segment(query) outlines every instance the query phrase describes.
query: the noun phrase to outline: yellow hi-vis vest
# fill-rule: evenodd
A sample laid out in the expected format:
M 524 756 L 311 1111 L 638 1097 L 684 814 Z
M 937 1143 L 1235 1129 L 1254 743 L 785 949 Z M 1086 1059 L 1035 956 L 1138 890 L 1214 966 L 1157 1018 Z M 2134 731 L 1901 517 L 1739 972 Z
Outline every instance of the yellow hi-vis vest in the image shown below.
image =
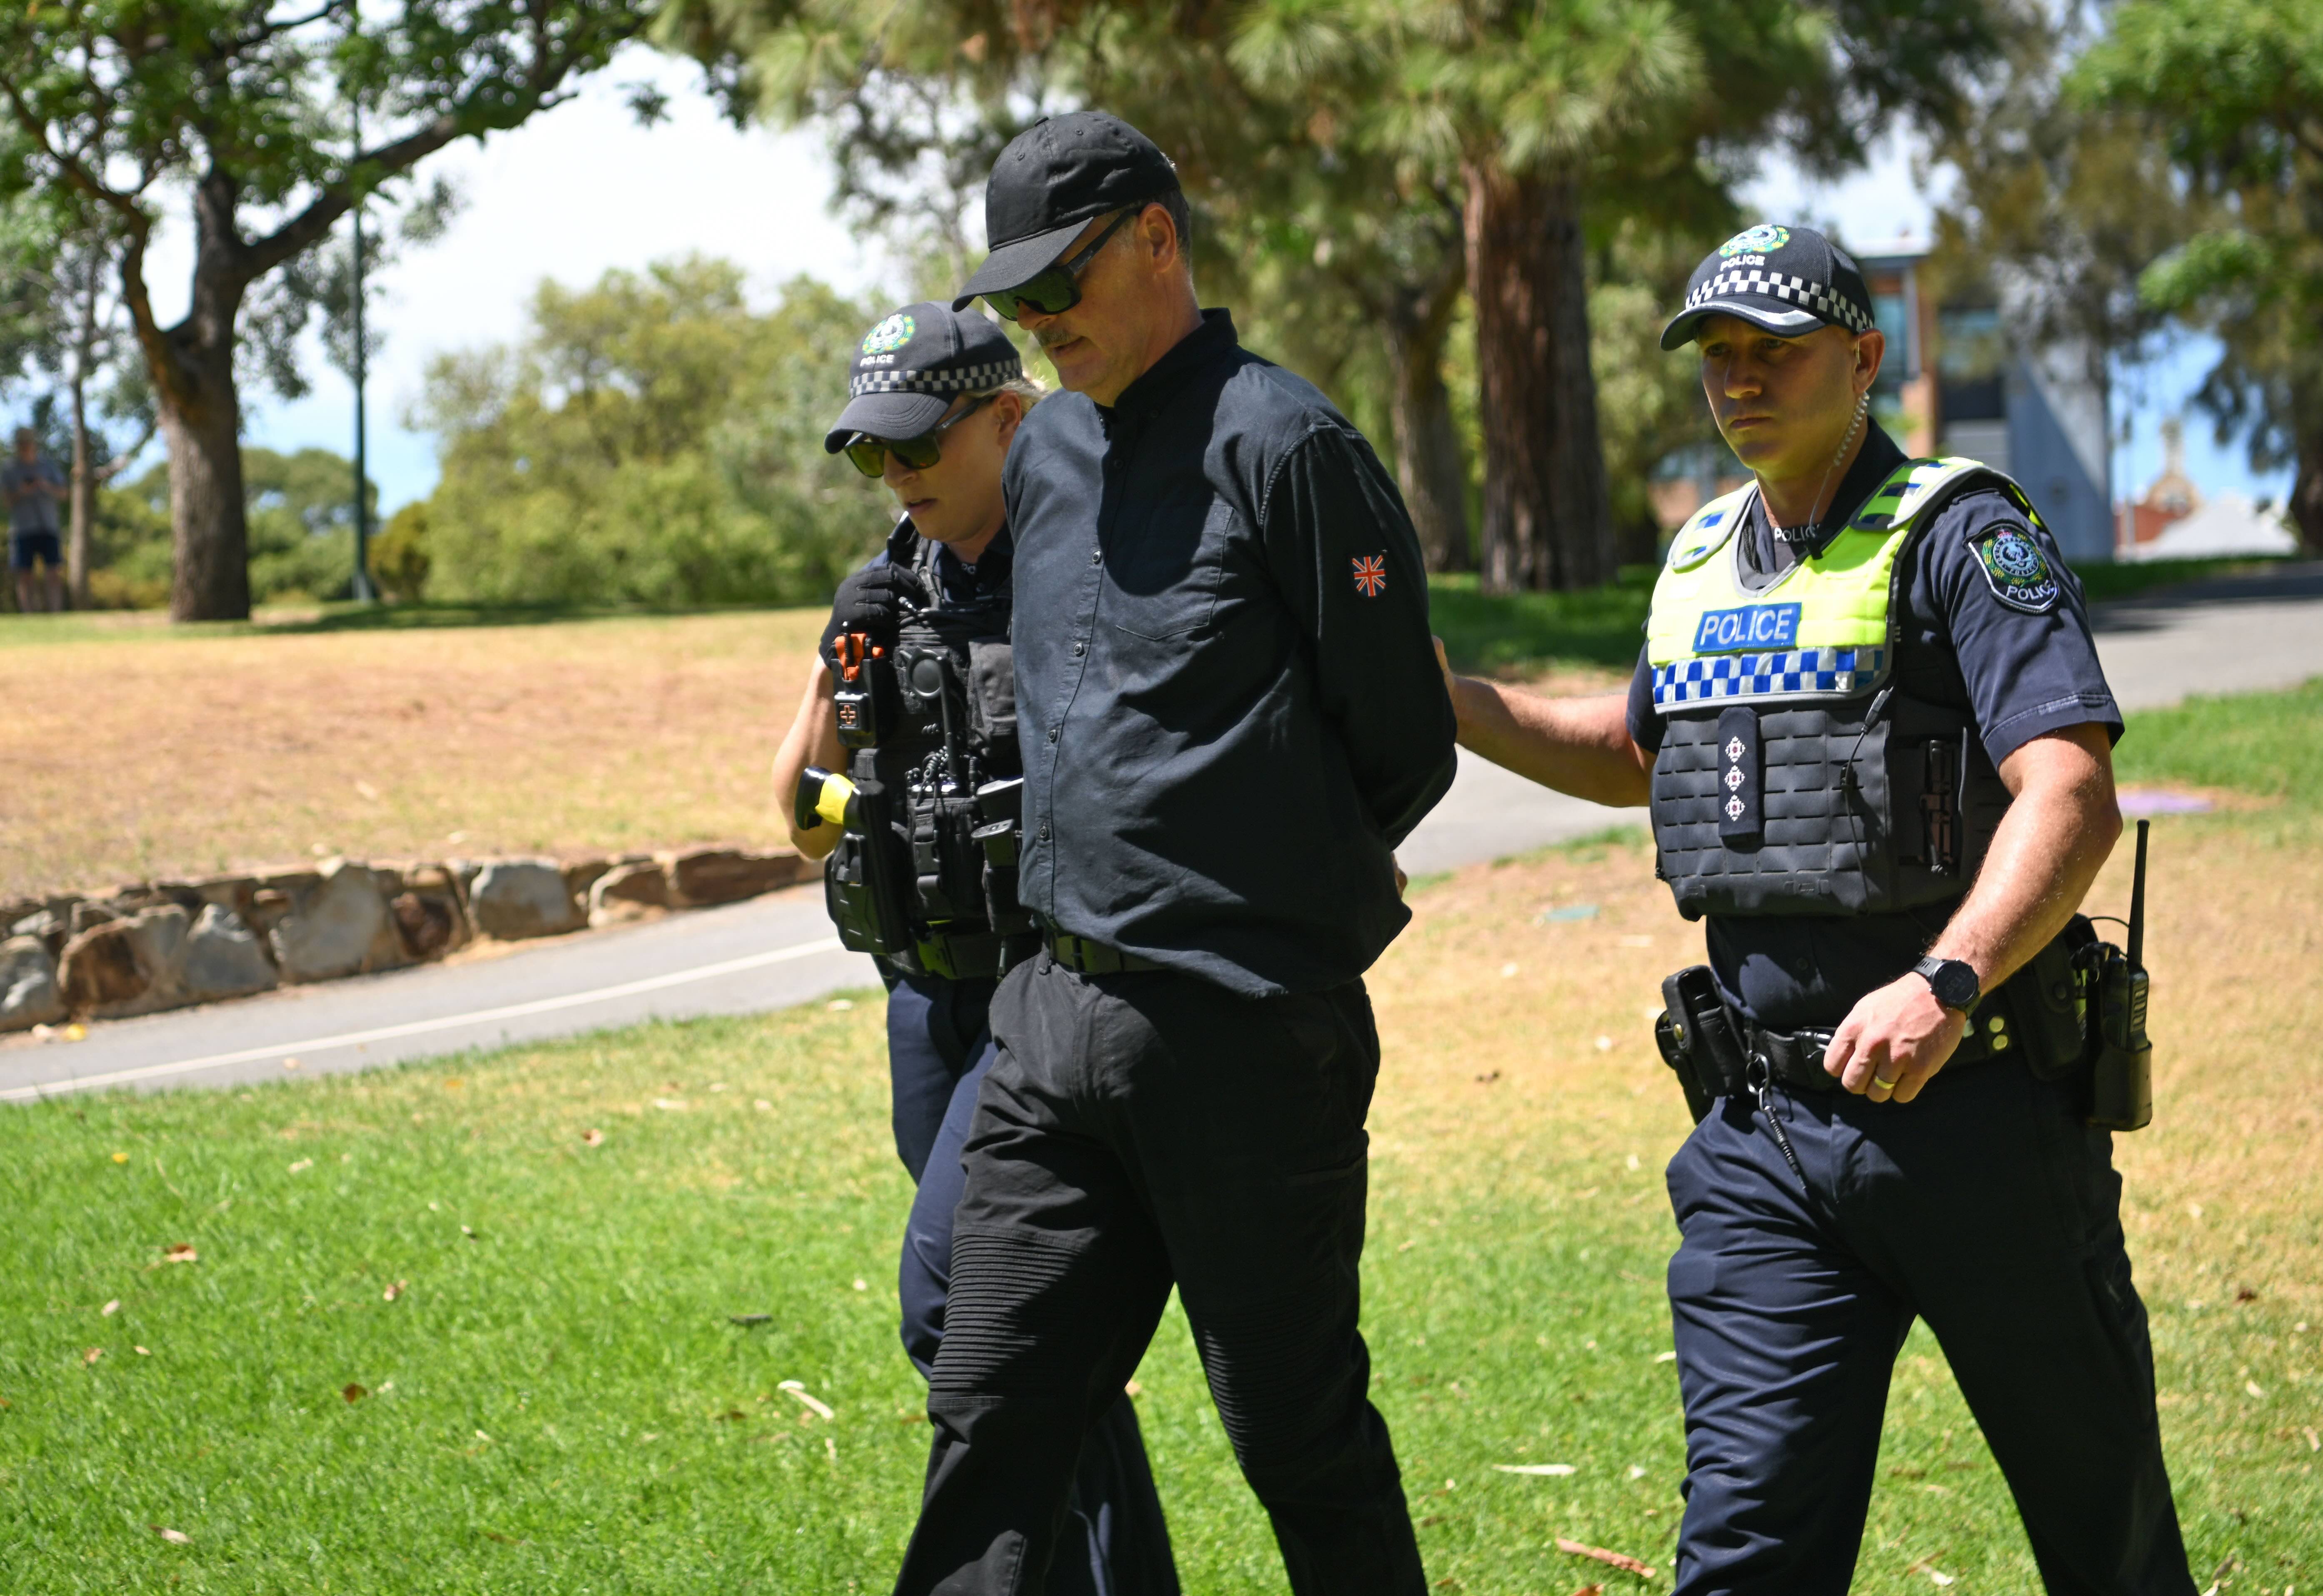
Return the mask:
M 1899 557 L 1943 505 L 1970 486 L 1998 487 L 2028 516 L 2032 506 L 2006 476 L 1970 459 L 1911 460 L 1896 469 L 1825 547 L 1754 592 L 1743 585 L 1739 537 L 1756 484 L 1705 503 L 1679 531 L 1655 588 L 1647 631 L 1655 704 L 1666 725 L 1652 778 L 1652 813 L 1662 874 L 1687 914 L 1850 914 L 1890 912 L 1952 898 L 1966 889 L 2008 797 L 1964 712 L 1899 696 L 1894 689 Z

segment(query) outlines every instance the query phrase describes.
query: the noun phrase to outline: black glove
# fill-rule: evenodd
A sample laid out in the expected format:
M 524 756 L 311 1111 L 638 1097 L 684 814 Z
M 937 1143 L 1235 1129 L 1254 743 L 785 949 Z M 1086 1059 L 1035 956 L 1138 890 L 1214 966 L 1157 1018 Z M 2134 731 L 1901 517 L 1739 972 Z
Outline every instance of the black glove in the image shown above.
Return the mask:
M 822 637 L 821 653 L 827 664 L 837 669 L 836 644 L 840 637 L 849 632 L 863 632 L 876 644 L 893 646 L 900 622 L 908 610 L 916 609 L 919 588 L 908 572 L 886 562 L 860 569 L 840 582 L 834 598 L 831 619 Z

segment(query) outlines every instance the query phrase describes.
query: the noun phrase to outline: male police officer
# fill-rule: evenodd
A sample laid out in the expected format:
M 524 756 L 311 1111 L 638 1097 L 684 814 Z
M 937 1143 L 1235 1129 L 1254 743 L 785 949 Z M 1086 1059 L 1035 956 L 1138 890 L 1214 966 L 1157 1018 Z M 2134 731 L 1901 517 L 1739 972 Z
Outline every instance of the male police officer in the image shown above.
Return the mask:
M 1045 1581 L 1073 1455 L 1134 1370 L 1176 1284 L 1227 1433 L 1303 1596 L 1424 1595 L 1424 1580 L 1385 1426 L 1367 1399 L 1368 1358 L 1357 1325 L 1368 1107 L 1379 1050 L 1361 975 L 1405 922 L 1391 850 L 1450 784 L 1455 725 L 1427 638 L 1425 582 L 1417 541 L 1391 481 L 1361 436 L 1314 388 L 1239 348 L 1228 313 L 1198 307 L 1187 254 L 1187 208 L 1171 165 L 1151 141 L 1110 115 L 1079 113 L 1037 124 L 1002 151 L 987 190 L 991 255 L 967 286 L 1040 340 L 1070 393 L 1044 401 L 1021 428 L 1005 472 L 1015 562 L 1017 715 L 1026 758 L 1022 899 L 1041 919 L 1045 952 L 1005 978 L 991 1008 L 997 1050 L 967 1142 L 947 1328 L 930 1389 L 938 1450 L 898 1591 L 1038 1592 Z
M 1015 906 L 1004 822 L 996 859 L 977 838 L 979 803 L 1001 822 L 1019 770 L 1008 649 L 1012 552 L 1001 486 L 1002 464 L 1017 427 L 1039 394 L 1006 336 L 987 318 L 920 302 L 886 316 L 859 342 L 849 401 L 824 442 L 889 487 L 904 512 L 877 556 L 842 583 L 794 721 L 776 759 L 775 787 L 795 842 L 809 858 L 831 855 L 830 897 L 847 944 L 877 954 L 886 985 L 894 1132 L 898 1154 L 918 1186 L 903 1246 L 899 1282 L 905 1350 L 924 1375 L 932 1368 L 944 1331 L 962 1140 L 993 1047 L 986 1015 L 1002 967 L 1038 949 L 1029 921 Z M 1179 1589 L 1164 1519 L 1130 1399 L 1117 1393 L 1082 1446 L 1053 1590 L 1098 1596 L 1174 1596 Z
M 1701 509 L 1678 534 L 1655 592 L 1645 650 L 1628 698 L 1550 702 L 1464 678 L 1453 685 L 1465 746 L 1535 780 L 1608 803 L 1650 803 L 1661 875 L 1688 917 L 1707 917 L 1710 967 L 1673 977 L 1676 1048 L 1704 1116 L 1667 1171 L 1683 1241 L 1668 1272 L 1689 1443 L 1687 1504 L 1676 1559 L 1680 1593 L 1845 1591 L 1865 1519 L 1892 1361 L 1914 1315 L 1929 1322 L 2012 1488 L 2050 1591 L 2178 1596 L 2192 1589 L 2159 1445 L 2145 1316 L 2129 1278 L 2107 1133 L 2087 1123 L 2072 991 L 2069 921 L 2119 832 L 2108 752 L 2121 722 L 2094 654 L 2078 587 L 2024 494 L 2003 475 L 1967 460 L 1908 462 L 1866 415 L 1884 348 L 1858 268 L 1813 229 L 1759 225 L 1731 239 L 1699 266 L 1663 347 L 1694 342 L 1717 424 L 1756 482 Z

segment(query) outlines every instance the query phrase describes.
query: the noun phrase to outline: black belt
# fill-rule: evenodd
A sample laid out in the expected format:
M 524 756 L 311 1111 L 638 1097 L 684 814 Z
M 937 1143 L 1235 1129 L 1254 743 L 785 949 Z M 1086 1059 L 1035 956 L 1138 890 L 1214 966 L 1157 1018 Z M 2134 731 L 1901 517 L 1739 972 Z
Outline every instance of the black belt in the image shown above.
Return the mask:
M 1736 1018 L 1749 1054 L 1766 1059 L 1769 1079 L 1796 1091 L 1821 1093 L 1843 1090 L 1842 1081 L 1824 1070 L 1825 1052 L 1834 1031 L 1825 1028 L 1807 1028 L 1787 1032 L 1770 1031 Z M 1946 1069 L 1979 1063 L 2006 1053 L 2015 1047 L 2005 1014 L 1995 1004 L 1981 1020 L 1971 1014 L 1957 1047 L 1947 1060 Z M 1748 1082 L 1729 1082 L 1729 1094 L 1749 1096 L 1750 1088 Z
M 1097 975 L 1162 970 L 1167 968 L 1159 962 L 1067 933 L 1045 931 L 1043 940 L 1050 956 L 1060 966 L 1079 973 Z

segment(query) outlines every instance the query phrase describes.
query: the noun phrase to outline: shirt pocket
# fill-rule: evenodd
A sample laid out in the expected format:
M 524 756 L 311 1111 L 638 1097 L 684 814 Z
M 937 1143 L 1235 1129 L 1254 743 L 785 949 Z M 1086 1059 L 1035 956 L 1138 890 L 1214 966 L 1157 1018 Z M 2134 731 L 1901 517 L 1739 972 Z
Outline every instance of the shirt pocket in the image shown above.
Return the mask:
M 1120 631 L 1149 640 L 1168 640 L 1190 635 L 1209 624 L 1217 602 L 1224 548 L 1233 520 L 1233 510 L 1206 482 L 1189 488 L 1168 491 L 1147 508 L 1129 507 L 1115 524 L 1105 550 L 1106 585 L 1100 617 Z

